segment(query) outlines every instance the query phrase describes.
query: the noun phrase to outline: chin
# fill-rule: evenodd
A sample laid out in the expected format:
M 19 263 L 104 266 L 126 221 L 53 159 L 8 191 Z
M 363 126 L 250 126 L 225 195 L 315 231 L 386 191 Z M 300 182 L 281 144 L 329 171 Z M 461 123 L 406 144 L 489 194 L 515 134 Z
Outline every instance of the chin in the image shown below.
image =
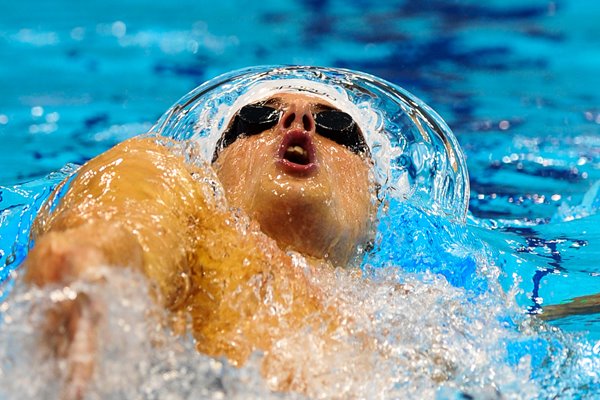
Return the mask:
M 337 264 L 349 258 L 338 253 L 348 253 L 347 247 L 353 247 L 343 244 L 349 241 L 346 236 L 347 230 L 345 226 L 348 218 L 344 215 L 344 211 L 333 196 L 329 185 L 316 177 L 300 179 L 284 174 L 279 174 L 274 178 L 265 176 L 254 196 L 254 200 L 247 209 L 248 214 L 259 223 L 263 232 L 276 240 L 282 249 L 292 249 L 306 255 L 322 259 L 328 259 Z M 343 252 L 339 250 L 340 245 L 344 248 Z

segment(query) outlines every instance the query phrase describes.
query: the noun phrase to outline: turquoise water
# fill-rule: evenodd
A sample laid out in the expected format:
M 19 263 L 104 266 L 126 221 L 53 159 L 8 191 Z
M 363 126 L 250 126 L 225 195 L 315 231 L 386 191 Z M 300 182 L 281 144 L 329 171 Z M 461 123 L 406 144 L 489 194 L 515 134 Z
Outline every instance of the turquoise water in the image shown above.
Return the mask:
M 309 64 L 350 68 L 371 73 L 402 86 L 426 101 L 447 121 L 464 149 L 471 179 L 471 196 L 467 229 L 454 232 L 442 222 L 429 221 L 434 236 L 449 232 L 473 245 L 473 236 L 482 239 L 486 256 L 499 267 L 498 282 L 515 297 L 518 309 L 525 313 L 578 296 L 600 292 L 600 235 L 598 210 L 600 199 L 595 183 L 600 181 L 600 25 L 600 5 L 592 1 L 467 1 L 387 2 L 383 4 L 368 1 L 242 2 L 205 5 L 200 2 L 182 1 L 176 5 L 110 1 L 86 6 L 64 1 L 0 5 L 0 49 L 2 85 L 0 96 L 0 210 L 0 272 L 4 278 L 25 254 L 28 225 L 51 185 L 65 175 L 46 176 L 70 163 L 81 163 L 123 139 L 146 131 L 171 104 L 198 84 L 222 72 L 254 64 Z M 599 379 L 589 367 L 599 356 L 600 318 L 599 314 L 555 320 L 551 325 L 579 336 L 563 340 L 567 349 L 572 341 L 587 344 L 592 351 L 582 350 L 572 363 L 584 365 L 578 370 L 564 361 L 560 379 L 572 382 L 573 392 L 563 391 L 565 397 L 593 397 L 598 394 Z M 404 263 L 411 273 L 429 269 L 441 274 L 454 285 L 472 291 L 468 301 L 489 290 L 489 276 L 477 272 L 466 256 L 451 262 L 442 240 L 433 258 Z M 540 335 L 539 341 L 515 341 L 514 359 L 527 352 L 542 359 L 548 347 L 548 336 Z M 540 368 L 539 381 L 548 387 L 558 384 L 550 379 L 548 369 Z M 373 255 L 374 262 L 386 252 Z

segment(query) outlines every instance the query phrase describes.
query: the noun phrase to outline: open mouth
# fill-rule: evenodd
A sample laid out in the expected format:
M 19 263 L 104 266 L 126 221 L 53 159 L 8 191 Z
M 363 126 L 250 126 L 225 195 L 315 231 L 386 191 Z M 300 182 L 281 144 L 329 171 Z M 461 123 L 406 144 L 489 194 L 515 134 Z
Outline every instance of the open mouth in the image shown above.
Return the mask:
M 308 152 L 302 146 L 298 145 L 289 145 L 286 150 L 283 158 L 287 160 L 292 163 L 303 165 L 306 165 L 310 163 Z
M 314 147 L 311 139 L 308 133 L 300 130 L 294 130 L 289 132 L 284 136 L 279 149 L 279 163 L 286 171 L 294 173 L 306 173 L 311 171 L 316 168 L 314 151 Z

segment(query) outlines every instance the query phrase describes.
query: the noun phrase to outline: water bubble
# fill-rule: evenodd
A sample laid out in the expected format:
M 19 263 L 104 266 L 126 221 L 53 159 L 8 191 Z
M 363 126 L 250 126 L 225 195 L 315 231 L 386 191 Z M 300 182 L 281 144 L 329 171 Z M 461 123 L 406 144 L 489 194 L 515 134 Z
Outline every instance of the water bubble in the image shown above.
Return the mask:
M 84 39 L 85 35 L 85 28 L 81 27 L 76 27 L 71 30 L 70 35 L 73 40 L 80 41 Z
M 51 124 L 56 123 L 59 119 L 60 118 L 59 113 L 55 112 L 51 112 L 46 115 L 46 122 Z
M 122 21 L 116 21 L 112 24 L 111 29 L 111 31 L 112 35 L 118 38 L 122 38 L 126 33 L 126 24 Z
M 35 106 L 31 108 L 31 113 L 32 117 L 36 117 L 34 118 L 40 117 L 43 115 L 44 111 L 43 107 L 39 106 Z

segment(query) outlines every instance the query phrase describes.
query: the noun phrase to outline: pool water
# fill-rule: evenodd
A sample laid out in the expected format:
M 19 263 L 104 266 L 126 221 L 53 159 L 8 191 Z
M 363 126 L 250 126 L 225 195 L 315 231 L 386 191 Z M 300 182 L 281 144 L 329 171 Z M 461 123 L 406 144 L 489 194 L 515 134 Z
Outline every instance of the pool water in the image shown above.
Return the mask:
M 447 121 L 464 149 L 471 179 L 470 215 L 464 229 L 399 206 L 391 207 L 394 217 L 412 221 L 424 237 L 414 242 L 434 256 L 402 260 L 384 244 L 401 234 L 385 218 L 381 224 L 380 250 L 365 263 L 380 285 L 353 292 L 349 277 L 336 277 L 340 293 L 372 304 L 364 309 L 365 320 L 378 315 L 380 324 L 361 323 L 358 328 L 378 337 L 385 334 L 385 321 L 407 321 L 408 330 L 395 330 L 392 361 L 381 361 L 379 380 L 356 373 L 346 375 L 353 394 L 416 397 L 424 393 L 448 399 L 463 391 L 478 398 L 501 393 L 509 398 L 592 398 L 600 396 L 600 315 L 572 316 L 539 327 L 524 315 L 575 297 L 600 292 L 600 93 L 600 25 L 600 5 L 592 1 L 464 1 L 390 2 L 354 1 L 224 2 L 206 7 L 202 2 L 180 1 L 177 5 L 111 1 L 82 5 L 60 0 L 42 3 L 25 2 L 0 5 L 0 47 L 2 86 L 0 97 L 0 274 L 6 295 L 14 282 L 7 278 L 26 254 L 28 227 L 51 187 L 81 163 L 126 138 L 145 132 L 172 103 L 203 81 L 230 70 L 256 64 L 308 64 L 350 68 L 374 74 L 402 86 L 426 101 Z M 268 394 L 253 363 L 241 371 L 201 355 L 182 355 L 191 344 L 178 342 L 170 347 L 174 360 L 165 355 L 134 353 L 129 360 L 150 370 L 124 370 L 132 379 L 131 393 L 115 381 L 113 387 L 130 394 L 143 387 L 149 388 L 146 398 L 159 397 L 173 384 L 181 399 L 187 393 L 177 381 L 208 391 L 205 397 L 259 397 Z M 28 327 L 5 323 L 1 337 L 16 350 L 0 352 L 19 374 L 38 359 L 28 344 L 14 341 Z M 23 294 L 17 289 L 2 307 L 14 321 L 51 293 Z M 144 323 L 107 300 L 139 335 L 120 335 L 111 350 L 115 354 L 133 343 L 143 349 Z M 414 286 L 419 295 L 382 303 L 395 278 Z M 446 350 L 438 365 L 433 356 L 411 358 L 399 350 L 413 348 Z M 440 365 L 454 365 L 454 379 L 436 386 L 435 371 Z M 384 265 L 384 259 L 405 267 L 398 278 L 391 272 L 371 271 L 367 265 Z M 129 303 L 143 302 L 115 277 L 112 283 Z M 322 386 L 309 393 L 315 397 L 334 396 Z M 185 369 L 205 368 L 194 382 Z M 288 347 L 290 353 L 299 352 L 304 342 L 299 339 Z M 331 364 L 333 369 L 356 355 L 347 354 Z M 117 367 L 107 361 L 103 371 L 109 381 L 116 376 L 105 372 Z M 166 385 L 160 371 L 177 371 Z M 411 327 L 427 333 L 410 341 Z M 400 311 L 409 302 L 420 313 Z M 422 369 L 410 369 L 416 359 Z

